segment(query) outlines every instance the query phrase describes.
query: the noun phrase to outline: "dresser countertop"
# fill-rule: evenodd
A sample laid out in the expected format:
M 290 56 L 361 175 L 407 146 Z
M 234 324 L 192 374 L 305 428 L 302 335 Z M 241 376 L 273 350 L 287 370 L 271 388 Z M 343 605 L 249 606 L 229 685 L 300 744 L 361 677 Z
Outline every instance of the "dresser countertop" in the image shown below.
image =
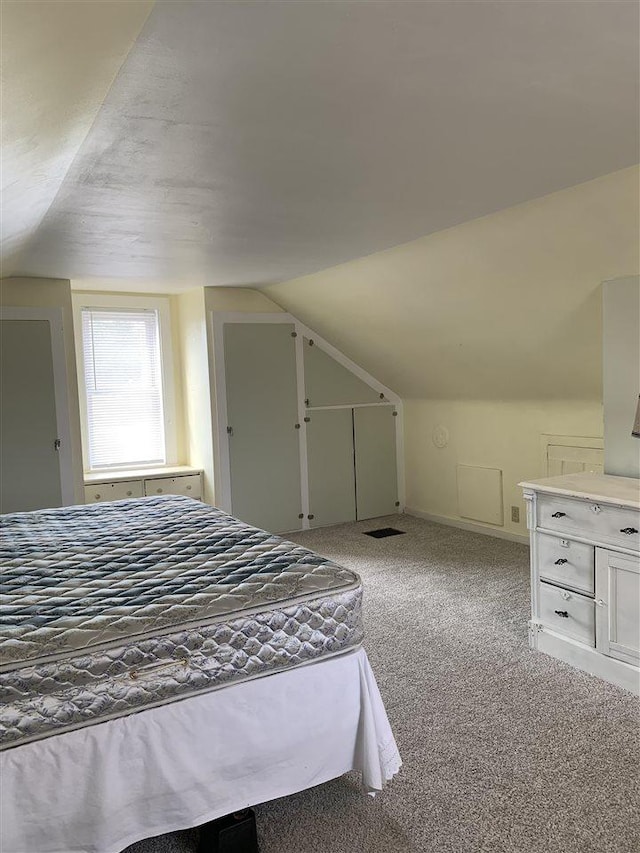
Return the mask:
M 591 473 L 576 473 L 522 482 L 518 484 L 523 488 L 545 493 L 592 500 L 640 509 L 640 480 L 633 478 Z

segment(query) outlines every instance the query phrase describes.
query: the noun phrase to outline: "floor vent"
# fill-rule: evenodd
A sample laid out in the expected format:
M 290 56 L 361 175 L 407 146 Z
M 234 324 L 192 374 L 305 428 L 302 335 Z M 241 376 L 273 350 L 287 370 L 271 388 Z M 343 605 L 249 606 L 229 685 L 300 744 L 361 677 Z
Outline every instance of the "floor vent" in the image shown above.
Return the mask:
M 387 527 L 365 532 L 365 535 L 378 539 L 398 535 L 402 535 L 406 532 L 391 527 Z

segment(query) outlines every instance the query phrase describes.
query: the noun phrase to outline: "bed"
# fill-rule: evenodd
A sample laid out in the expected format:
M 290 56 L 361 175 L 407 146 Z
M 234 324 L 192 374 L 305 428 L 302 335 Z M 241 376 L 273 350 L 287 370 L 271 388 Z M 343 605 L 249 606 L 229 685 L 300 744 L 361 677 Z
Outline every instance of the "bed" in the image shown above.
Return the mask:
M 0 676 L 4 851 L 115 851 L 140 838 L 187 826 L 360 769 L 366 788 L 376 790 L 398 770 L 400 761 L 373 675 L 362 647 L 362 588 L 358 575 L 299 546 L 245 524 L 208 505 L 180 496 L 165 496 L 2 516 L 3 592 Z

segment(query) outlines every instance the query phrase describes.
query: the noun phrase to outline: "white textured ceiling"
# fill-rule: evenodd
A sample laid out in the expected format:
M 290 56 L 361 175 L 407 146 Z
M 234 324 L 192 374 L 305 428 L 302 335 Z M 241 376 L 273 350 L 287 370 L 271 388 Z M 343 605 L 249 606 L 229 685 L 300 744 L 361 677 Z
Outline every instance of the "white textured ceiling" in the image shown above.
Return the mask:
M 638 3 L 613 0 L 582 2 L 402 2 L 273 2 L 163 2 L 157 4 L 128 56 L 44 219 L 32 222 L 27 247 L 5 272 L 77 279 L 123 288 L 125 279 L 154 282 L 154 289 L 186 286 L 264 284 L 322 269 L 622 168 L 638 161 Z M 11 223 L 17 201 L 13 193 L 3 199 L 3 218 Z
M 33 238 L 82 144 L 115 77 L 138 34 L 153 4 L 151 0 L 122 0 L 118 4 L 105 0 L 86 0 L 82 3 L 65 0 L 2 0 L 0 8 L 2 79 L 1 110 L 2 167 L 2 273 L 9 274 L 19 262 L 20 252 Z

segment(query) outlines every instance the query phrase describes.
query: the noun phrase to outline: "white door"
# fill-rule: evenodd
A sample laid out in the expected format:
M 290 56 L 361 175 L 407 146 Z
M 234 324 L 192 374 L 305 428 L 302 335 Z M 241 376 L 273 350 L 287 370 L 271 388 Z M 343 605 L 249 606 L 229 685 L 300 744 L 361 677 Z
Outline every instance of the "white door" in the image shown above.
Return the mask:
M 230 477 L 232 514 L 246 522 L 273 532 L 285 532 L 300 528 L 302 509 L 298 414 L 297 381 L 294 326 L 288 323 L 225 323 L 224 328 L 224 354 Z
M 597 448 L 590 448 L 578 446 L 556 445 L 548 445 L 547 452 L 547 476 L 554 476 L 584 472 L 595 473 L 603 473 L 604 450 Z
M 356 510 L 353 429 L 353 408 L 336 408 L 309 412 L 309 419 L 306 426 L 309 491 L 309 519 L 311 528 L 356 520 Z
M 396 450 L 395 407 L 390 406 L 367 406 L 354 408 L 354 440 L 356 483 L 356 504 L 357 516 L 359 520 L 397 513 L 398 489 Z
M 0 376 L 2 397 L 0 408 L 1 452 L 0 510 L 4 513 L 53 507 L 72 502 L 72 482 L 68 428 L 66 424 L 66 379 L 64 362 L 61 320 L 38 310 L 5 308 L 0 315 Z
M 640 660 L 640 558 L 611 551 L 601 548 L 596 548 L 596 647 L 601 653 L 636 665 Z

